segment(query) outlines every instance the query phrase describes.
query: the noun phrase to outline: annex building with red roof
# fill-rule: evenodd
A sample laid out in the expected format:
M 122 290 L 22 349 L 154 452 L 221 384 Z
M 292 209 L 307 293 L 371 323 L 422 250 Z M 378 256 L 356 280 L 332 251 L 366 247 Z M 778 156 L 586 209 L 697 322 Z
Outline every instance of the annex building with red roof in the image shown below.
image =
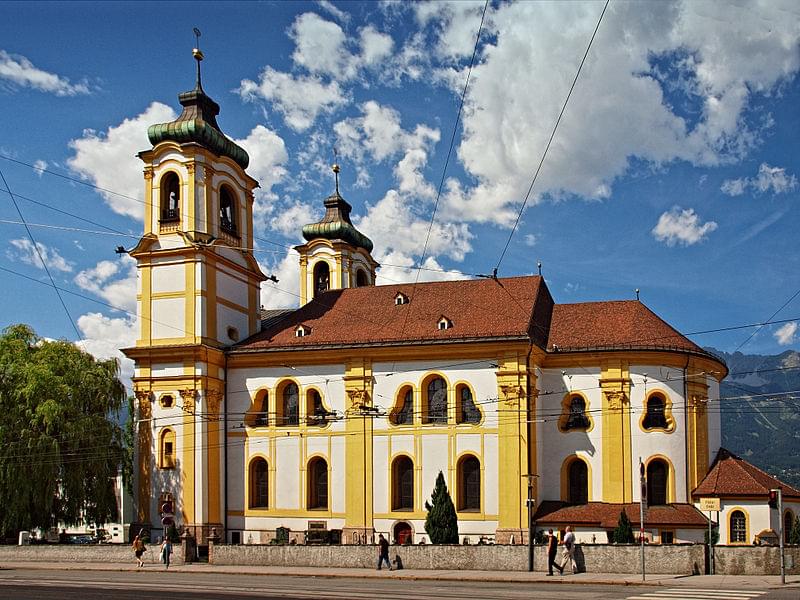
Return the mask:
M 641 467 L 646 477 L 646 536 L 653 543 L 702 541 L 708 520 L 694 507 L 700 495 L 720 493 L 733 477 L 721 452 L 719 383 L 727 374 L 726 364 L 679 333 L 639 300 L 556 304 L 543 277 L 531 276 L 377 285 L 372 241 L 351 223 L 351 207 L 337 189 L 324 200 L 324 218 L 302 228 L 304 243 L 296 247 L 300 277 L 299 308 L 263 311 L 259 300 L 265 277 L 253 255 L 253 191 L 258 183 L 246 173 L 249 155 L 223 134 L 216 120 L 220 108 L 202 89 L 198 62 L 197 85 L 179 97 L 184 111 L 175 121 L 150 127 L 151 148 L 142 152 L 146 206 L 143 236 L 130 254 L 139 264 L 139 340 L 124 352 L 135 360 L 137 524 L 156 536 L 173 521 L 205 543 L 213 529 L 228 543 L 270 543 L 273 539 L 354 543 L 372 542 L 379 532 L 400 543 L 424 541 L 425 504 L 442 472 L 457 512 L 459 538 L 468 542 L 523 543 L 528 531 L 528 497 L 533 499 L 538 527 L 575 526 L 579 542 L 604 541 L 623 510 L 637 523 Z

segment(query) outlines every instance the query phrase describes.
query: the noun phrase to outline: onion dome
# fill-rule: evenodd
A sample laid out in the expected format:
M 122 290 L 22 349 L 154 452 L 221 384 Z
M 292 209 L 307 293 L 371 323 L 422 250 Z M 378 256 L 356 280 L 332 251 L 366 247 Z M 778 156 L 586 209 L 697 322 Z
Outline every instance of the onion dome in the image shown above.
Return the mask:
M 196 143 L 220 156 L 225 156 L 233 160 L 244 169 L 249 165 L 249 157 L 246 151 L 224 135 L 215 120 L 220 111 L 219 105 L 205 93 L 201 85 L 200 62 L 203 58 L 202 52 L 195 47 L 192 54 L 197 61 L 197 77 L 195 89 L 179 94 L 179 101 L 183 108 L 183 112 L 175 121 L 153 125 L 148 128 L 148 138 L 154 146 L 163 141 L 174 141 L 180 143 Z
M 373 243 L 369 238 L 357 230 L 350 220 L 351 205 L 339 194 L 338 181 L 339 165 L 334 165 L 333 170 L 336 175 L 336 191 L 325 199 L 324 204 L 326 212 L 323 218 L 318 222 L 305 225 L 302 230 L 303 237 L 308 241 L 316 239 L 342 240 L 356 247 L 362 248 L 369 253 L 373 248 Z

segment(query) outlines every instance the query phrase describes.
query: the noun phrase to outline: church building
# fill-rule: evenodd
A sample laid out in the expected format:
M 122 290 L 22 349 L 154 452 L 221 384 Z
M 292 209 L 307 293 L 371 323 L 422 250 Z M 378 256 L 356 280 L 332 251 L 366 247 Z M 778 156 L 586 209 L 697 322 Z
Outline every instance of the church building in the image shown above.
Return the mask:
M 204 542 L 214 528 L 227 543 L 268 543 L 277 537 L 301 543 L 316 536 L 331 542 L 366 543 L 381 533 L 400 543 L 424 541 L 425 506 L 439 472 L 443 474 L 457 511 L 459 536 L 469 542 L 522 543 L 527 540 L 529 497 L 533 499 L 537 527 L 575 526 L 579 540 L 603 542 L 624 509 L 638 527 L 638 504 L 643 491 L 647 497 L 646 530 L 651 543 L 701 541 L 709 522 L 695 507 L 693 492 L 708 473 L 721 447 L 719 384 L 728 372 L 724 363 L 680 334 L 638 300 L 558 304 L 540 275 L 377 286 L 373 242 L 352 225 L 349 205 L 337 188 L 324 201 L 324 218 L 301 229 L 305 243 L 296 247 L 301 283 L 299 309 L 261 310 L 260 286 L 266 279 L 253 255 L 253 191 L 259 184 L 247 174 L 248 153 L 223 134 L 216 120 L 220 107 L 204 92 L 200 78 L 201 52 L 194 50 L 198 63 L 196 88 L 178 96 L 184 112 L 173 122 L 152 125 L 147 132 L 153 148 L 142 151 L 146 207 L 143 237 L 129 253 L 138 261 L 138 341 L 124 352 L 135 361 L 137 524 L 157 534 L 172 520 Z

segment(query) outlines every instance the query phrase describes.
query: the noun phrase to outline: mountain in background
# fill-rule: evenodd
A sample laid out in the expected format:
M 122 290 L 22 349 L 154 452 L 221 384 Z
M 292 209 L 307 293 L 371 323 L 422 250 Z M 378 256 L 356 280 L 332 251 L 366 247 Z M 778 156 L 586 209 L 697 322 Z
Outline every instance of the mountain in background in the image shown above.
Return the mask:
M 778 355 L 748 355 L 737 352 L 731 354 L 708 348 L 706 349 L 725 361 L 729 369 L 729 376 L 722 381 L 720 390 L 722 417 L 722 446 L 790 485 L 800 488 L 800 352 L 790 350 Z

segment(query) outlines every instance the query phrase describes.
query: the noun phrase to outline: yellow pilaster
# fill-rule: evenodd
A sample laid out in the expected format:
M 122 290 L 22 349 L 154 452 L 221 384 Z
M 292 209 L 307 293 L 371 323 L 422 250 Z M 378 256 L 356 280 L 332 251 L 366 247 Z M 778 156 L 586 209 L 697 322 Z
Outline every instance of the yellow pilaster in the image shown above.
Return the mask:
M 144 234 L 152 233 L 153 198 L 152 190 L 154 186 L 152 186 L 154 174 L 154 170 L 152 166 L 149 165 L 144 167 L 145 191 L 145 201 Z
M 617 503 L 632 502 L 633 495 L 631 445 L 630 409 L 630 392 L 631 382 L 627 364 L 621 361 L 604 362 L 601 375 L 603 440 L 602 450 L 603 476 L 603 501 Z
M 148 346 L 152 345 L 152 301 L 151 297 L 152 289 L 152 269 L 149 265 L 139 268 L 141 279 L 141 292 L 139 296 L 140 308 L 140 340 L 137 341 L 137 346 Z
M 309 301 L 308 294 L 307 276 L 308 274 L 308 260 L 307 255 L 301 254 L 300 259 L 300 289 L 301 299 L 300 303 L 302 307 L 304 305 Z
M 138 473 L 137 504 L 137 518 L 139 523 L 149 523 L 150 519 L 151 477 L 152 451 L 152 404 L 152 393 L 148 390 L 137 390 L 135 394 L 139 418 L 137 435 L 138 451 L 137 469 Z
M 528 402 L 531 374 L 527 367 L 527 357 L 523 354 L 515 353 L 501 357 L 496 375 L 498 388 L 498 470 L 498 535 L 501 543 L 509 541 L 511 535 L 515 535 L 515 541 L 521 542 L 523 533 L 527 530 L 527 506 L 528 484 L 523 475 L 530 474 L 536 463 L 531 463 L 530 435 L 531 429 L 528 420 Z
M 208 500 L 208 523 L 219 523 L 223 522 L 220 501 L 220 491 L 222 487 L 222 481 L 220 463 L 220 447 L 223 442 L 222 435 L 221 405 L 223 396 L 221 389 L 209 389 L 205 390 L 208 422 L 207 429 L 207 441 L 206 445 L 207 455 L 207 485 L 206 496 Z
M 196 271 L 195 273 L 196 263 L 193 261 L 187 261 L 184 266 L 185 272 L 185 286 L 184 290 L 185 304 L 185 310 L 184 337 L 191 339 L 196 343 L 202 342 L 195 325 L 196 317 L 196 304 L 198 301 L 195 294 L 196 288 Z
M 194 524 L 196 511 L 195 494 L 195 441 L 196 437 L 195 430 L 195 401 L 198 392 L 194 389 L 187 389 L 180 392 L 183 404 L 182 440 L 183 444 L 182 460 L 180 466 L 181 480 L 181 493 L 183 512 L 183 522 Z
M 199 229 L 195 218 L 196 210 L 196 184 L 195 163 L 191 162 L 186 165 L 188 174 L 187 191 L 186 197 L 187 199 L 187 212 L 188 226 L 185 228 L 189 231 L 198 231 Z
M 344 378 L 348 417 L 346 421 L 345 446 L 346 459 L 345 490 L 346 499 L 345 512 L 345 534 L 349 533 L 348 542 L 352 540 L 353 534 L 372 536 L 374 530 L 373 515 L 373 417 L 359 417 L 361 405 L 372 406 L 372 369 L 369 359 L 356 359 L 347 363 Z
M 687 444 L 689 468 L 689 477 L 687 493 L 687 497 L 706 475 L 709 467 L 708 420 L 707 416 L 708 386 L 702 372 L 690 368 L 687 372 Z

